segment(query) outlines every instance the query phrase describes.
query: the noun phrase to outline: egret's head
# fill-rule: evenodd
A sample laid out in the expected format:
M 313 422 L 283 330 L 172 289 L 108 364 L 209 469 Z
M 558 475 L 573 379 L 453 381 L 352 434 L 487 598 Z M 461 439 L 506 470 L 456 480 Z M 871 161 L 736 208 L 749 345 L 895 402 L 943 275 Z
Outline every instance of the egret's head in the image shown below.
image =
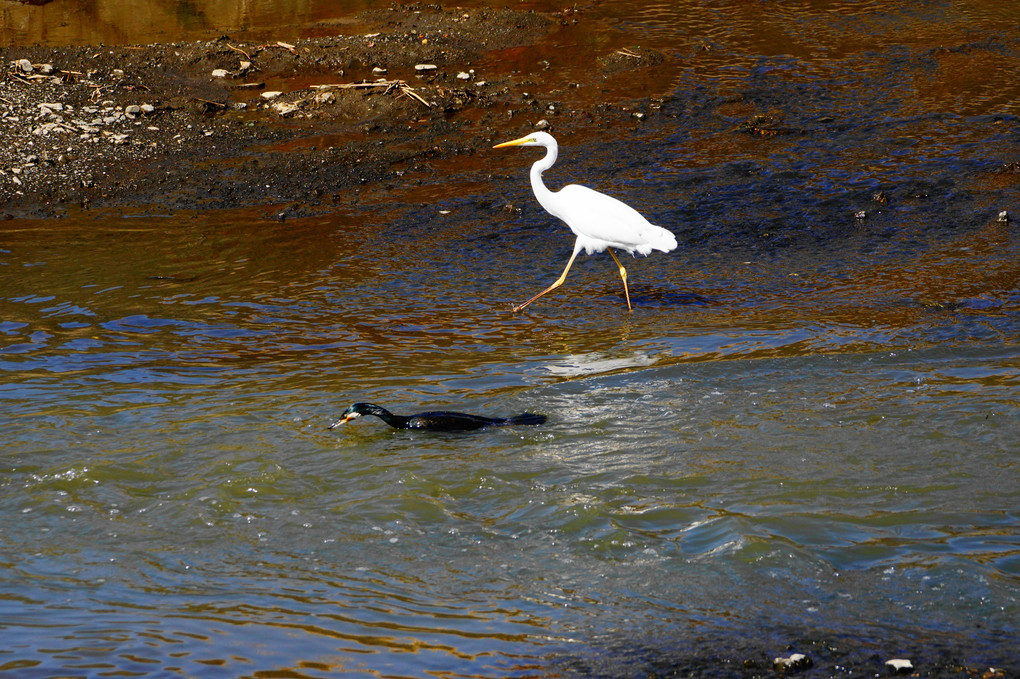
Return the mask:
M 493 148 L 500 148 L 514 146 L 543 146 L 548 148 L 557 146 L 555 140 L 549 133 L 539 131 L 518 139 L 495 145 Z

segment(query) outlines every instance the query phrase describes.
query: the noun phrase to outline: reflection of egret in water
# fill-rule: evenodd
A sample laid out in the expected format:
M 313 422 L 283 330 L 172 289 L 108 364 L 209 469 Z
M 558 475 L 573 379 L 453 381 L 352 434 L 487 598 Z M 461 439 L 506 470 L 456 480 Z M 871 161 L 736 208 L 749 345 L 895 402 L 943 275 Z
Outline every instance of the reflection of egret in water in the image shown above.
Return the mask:
M 573 376 L 608 373 L 631 368 L 647 367 L 656 363 L 656 358 L 644 353 L 635 353 L 628 356 L 612 356 L 605 352 L 590 352 L 592 353 L 567 355 L 555 362 L 545 366 L 546 370 L 553 375 L 569 377 Z
M 580 185 L 569 185 L 558 191 L 550 191 L 542 181 L 541 173 L 552 167 L 557 158 L 558 146 L 554 138 L 545 132 L 537 132 L 522 138 L 497 145 L 493 148 L 513 146 L 543 146 L 547 151 L 546 155 L 532 165 L 530 177 L 533 190 L 538 201 L 549 213 L 563 220 L 577 237 L 571 257 L 559 278 L 547 288 L 513 309 L 516 313 L 540 297 L 562 285 L 576 257 L 582 248 L 589 254 L 607 250 L 617 265 L 623 282 L 628 309 L 632 310 L 626 270 L 611 248 L 615 247 L 628 252 L 647 255 L 653 250 L 668 252 L 678 247 L 676 239 L 670 231 L 650 223 L 638 212 L 619 200 Z

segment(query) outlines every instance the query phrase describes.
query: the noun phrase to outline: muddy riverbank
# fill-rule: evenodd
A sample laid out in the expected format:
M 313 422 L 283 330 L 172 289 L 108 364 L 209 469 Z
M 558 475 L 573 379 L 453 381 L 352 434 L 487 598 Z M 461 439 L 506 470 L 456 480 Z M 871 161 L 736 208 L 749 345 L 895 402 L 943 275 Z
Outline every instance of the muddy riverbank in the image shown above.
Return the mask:
M 361 13 L 356 35 L 251 44 L 224 36 L 213 41 L 112 47 L 6 48 L 0 51 L 4 68 L 0 91 L 0 215 L 49 217 L 83 207 L 122 207 L 159 210 L 267 205 L 274 215 L 303 215 L 355 202 L 365 184 L 411 182 L 425 160 L 478 152 L 522 125 L 597 126 L 642 119 L 651 94 L 606 92 L 604 104 L 592 107 L 570 92 L 624 80 L 629 72 L 656 69 L 664 58 L 658 52 L 609 48 L 593 51 L 590 83 L 547 82 L 535 89 L 548 64 L 508 58 L 563 26 L 579 21 L 578 14 L 413 7 Z

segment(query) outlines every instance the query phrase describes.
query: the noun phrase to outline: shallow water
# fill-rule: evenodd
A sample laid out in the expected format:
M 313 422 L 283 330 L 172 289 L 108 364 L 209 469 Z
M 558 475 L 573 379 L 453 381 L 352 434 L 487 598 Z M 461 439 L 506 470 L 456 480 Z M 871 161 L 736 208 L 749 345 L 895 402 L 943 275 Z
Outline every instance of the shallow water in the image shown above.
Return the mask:
M 600 672 L 620 676 L 733 647 L 772 657 L 820 640 L 846 649 L 846 665 L 880 670 L 885 658 L 1012 667 L 1020 608 L 1020 484 L 1017 466 L 1020 390 L 1020 251 L 1016 225 L 995 220 L 1003 208 L 1020 216 L 1017 23 L 1014 3 L 901 4 L 876 1 L 852 4 L 606 3 L 550 39 L 550 87 L 582 78 L 569 48 L 642 43 L 681 57 L 663 70 L 673 91 L 645 121 L 608 134 L 561 135 L 561 162 L 546 177 L 552 186 L 579 180 L 623 198 L 678 234 L 678 251 L 628 260 L 635 311 L 628 315 L 615 268 L 606 255 L 580 258 L 563 288 L 514 316 L 508 309 L 551 282 L 569 256 L 570 234 L 540 211 L 526 185 L 527 149 L 434 162 L 404 189 L 366 189 L 358 206 L 321 217 L 272 221 L 264 208 L 166 215 L 83 212 L 58 221 L 0 221 L 0 518 L 0 668 L 22 676 L 146 674 L 478 676 Z M 441 408 L 506 415 L 527 410 L 548 414 L 547 425 L 461 435 L 397 432 L 368 417 L 329 433 L 324 429 L 348 404 L 365 399 L 403 412 Z M 595 94 L 583 87 L 555 95 L 570 106 Z

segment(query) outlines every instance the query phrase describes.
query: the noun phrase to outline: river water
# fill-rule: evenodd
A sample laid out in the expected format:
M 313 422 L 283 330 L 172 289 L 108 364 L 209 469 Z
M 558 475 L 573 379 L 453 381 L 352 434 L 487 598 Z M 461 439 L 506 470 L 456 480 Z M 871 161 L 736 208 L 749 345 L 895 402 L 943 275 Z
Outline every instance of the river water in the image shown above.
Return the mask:
M 561 135 L 561 161 L 546 177 L 553 186 L 577 180 L 621 197 L 678 235 L 678 250 L 627 260 L 635 310 L 628 314 L 616 270 L 607 255 L 579 258 L 564 286 L 515 316 L 508 309 L 552 282 L 568 258 L 572 236 L 536 205 L 525 180 L 535 150 L 509 149 L 434 164 L 406 189 L 366 188 L 358 205 L 317 217 L 270 222 L 264 208 L 152 216 L 152 211 L 81 212 L 56 221 L 0 221 L 0 669 L 13 676 L 568 676 L 635 676 L 690 667 L 712 676 L 742 676 L 796 650 L 815 658 L 814 677 L 882 670 L 884 659 L 910 657 L 921 671 L 950 666 L 1014 670 L 1020 615 L 1020 233 L 999 211 L 1020 217 L 1020 8 L 1012 2 L 606 2 L 539 45 L 552 83 L 580 78 L 575 50 L 634 44 L 669 55 L 655 81 L 669 93 L 644 119 L 608 132 Z M 487 414 L 545 413 L 544 426 L 453 434 L 395 431 L 368 417 L 330 432 L 326 426 L 353 401 L 373 401 L 403 413 L 442 408 Z M 583 87 L 559 96 L 570 104 L 595 96 Z

